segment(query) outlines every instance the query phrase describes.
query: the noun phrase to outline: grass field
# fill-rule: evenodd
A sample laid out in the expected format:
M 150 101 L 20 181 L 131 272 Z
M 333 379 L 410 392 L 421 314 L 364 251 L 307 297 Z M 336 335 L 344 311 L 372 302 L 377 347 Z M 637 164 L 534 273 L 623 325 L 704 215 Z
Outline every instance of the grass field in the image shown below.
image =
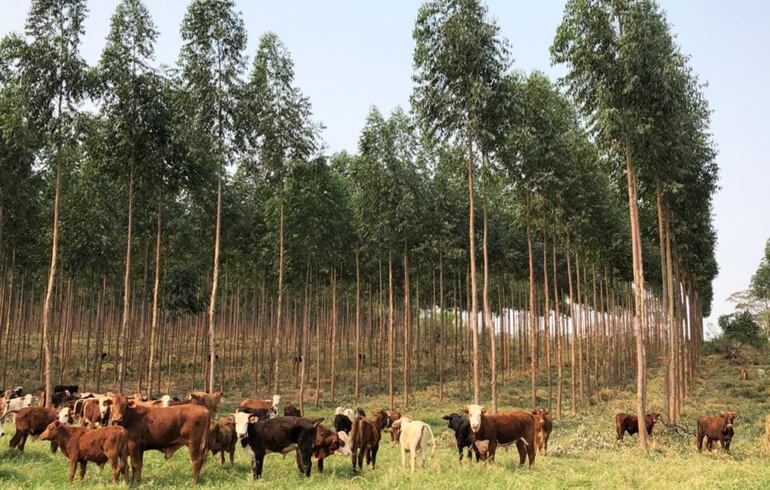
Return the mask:
M 652 449 L 646 455 L 639 451 L 635 436 L 616 444 L 614 433 L 614 413 L 633 409 L 633 392 L 605 390 L 601 395 L 602 399 L 579 416 L 566 415 L 563 421 L 555 422 L 548 456 L 538 455 L 533 468 L 518 468 L 516 451 L 500 450 L 494 465 L 458 463 L 453 437 L 440 417 L 459 408 L 460 401 L 437 403 L 430 393 L 417 393 L 409 415 L 430 423 L 437 438 L 438 447 L 427 468 L 412 474 L 401 467 L 399 450 L 385 441 L 381 446 L 375 470 L 365 469 L 362 474 L 353 474 L 349 457 L 333 457 L 327 460 L 323 474 L 317 473 L 315 465 L 310 479 L 298 476 L 293 456 L 267 455 L 262 482 L 253 482 L 247 456 L 241 448 L 237 449 L 235 466 L 221 466 L 209 458 L 202 474 L 201 487 L 242 488 L 388 488 L 488 489 L 493 488 L 770 488 L 770 466 L 763 442 L 765 417 L 769 412 L 766 401 L 770 395 L 770 380 L 755 378 L 740 383 L 736 369 L 717 357 L 706 357 L 699 378 L 695 380 L 681 421 L 693 432 L 697 415 L 733 408 L 739 415 L 729 456 L 717 452 L 697 454 L 694 436 L 668 433 L 662 425 L 656 426 Z M 50 455 L 47 443 L 28 441 L 24 454 L 6 447 L 14 429 L 8 424 L 0 455 L 0 489 L 66 488 L 67 460 L 60 454 Z M 188 452 L 181 448 L 169 462 L 158 452 L 146 453 L 142 486 L 167 487 L 189 486 L 191 473 Z M 523 380 L 500 389 L 503 410 L 518 408 L 511 400 L 524 404 L 527 383 Z M 109 467 L 102 471 L 90 464 L 84 487 L 101 487 L 109 484 Z M 660 400 L 660 379 L 656 370 L 651 370 L 650 400 Z M 361 405 L 369 410 L 383 406 L 385 399 L 374 398 Z M 327 407 L 321 410 L 308 410 L 308 416 L 329 417 L 332 409 Z M 661 409 L 654 402 L 650 409 Z

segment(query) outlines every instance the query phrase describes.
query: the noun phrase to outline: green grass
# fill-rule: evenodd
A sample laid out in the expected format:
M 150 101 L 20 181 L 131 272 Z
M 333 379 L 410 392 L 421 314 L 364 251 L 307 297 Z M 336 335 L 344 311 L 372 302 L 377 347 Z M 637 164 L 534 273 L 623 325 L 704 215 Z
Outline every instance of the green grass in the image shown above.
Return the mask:
M 533 468 L 519 468 L 516 450 L 500 450 L 494 465 L 464 463 L 459 468 L 453 438 L 440 417 L 459 408 L 460 401 L 438 403 L 431 392 L 418 392 L 409 415 L 430 423 L 438 440 L 438 448 L 427 469 L 411 474 L 401 467 L 399 450 L 386 441 L 381 445 L 376 470 L 365 469 L 362 474 L 353 474 L 349 457 L 337 456 L 327 459 L 324 474 L 318 474 L 315 465 L 310 480 L 298 475 L 293 456 L 267 455 L 262 482 L 253 482 L 246 453 L 238 447 L 235 466 L 221 466 L 210 457 L 202 473 L 201 487 L 246 488 L 388 488 L 488 489 L 493 488 L 735 488 L 770 488 L 770 468 L 764 448 L 765 401 L 770 393 L 770 380 L 738 381 L 737 370 L 715 356 L 704 360 L 701 376 L 710 382 L 695 379 L 681 420 L 692 432 L 698 415 L 728 409 L 736 410 L 740 416 L 729 456 L 717 452 L 697 454 L 694 437 L 668 433 L 662 425 L 656 426 L 653 448 L 645 455 L 638 449 L 636 436 L 615 444 L 614 413 L 633 409 L 634 394 L 624 390 L 604 390 L 600 401 L 578 416 L 567 415 L 563 421 L 555 423 L 548 456 L 539 455 Z M 24 454 L 6 447 L 13 429 L 6 424 L 6 434 L 0 454 L 0 489 L 66 488 L 67 461 L 61 454 L 51 455 L 46 442 L 29 440 Z M 181 449 L 167 462 L 159 452 L 146 452 L 143 474 L 143 486 L 164 487 L 189 486 L 191 474 L 187 449 Z M 526 382 L 523 378 L 508 386 L 501 386 L 502 409 L 508 410 L 526 394 Z M 90 465 L 83 487 L 100 487 L 110 484 L 109 467 L 101 471 L 94 465 Z M 657 370 L 651 370 L 650 400 L 660 400 L 660 378 Z M 374 398 L 362 405 L 370 410 L 385 405 L 385 398 Z M 310 416 L 329 416 L 332 410 L 328 407 L 321 410 L 307 410 Z M 658 403 L 652 402 L 650 409 L 659 409 Z

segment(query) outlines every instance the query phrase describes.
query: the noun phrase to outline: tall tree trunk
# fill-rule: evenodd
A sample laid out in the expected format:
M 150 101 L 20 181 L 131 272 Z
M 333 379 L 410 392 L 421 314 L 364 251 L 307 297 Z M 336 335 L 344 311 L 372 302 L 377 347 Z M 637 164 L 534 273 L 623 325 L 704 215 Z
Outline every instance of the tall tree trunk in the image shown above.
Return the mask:
M 360 373 L 361 367 L 360 328 L 360 275 L 359 252 L 357 247 L 355 259 L 356 267 L 356 293 L 355 316 L 355 371 L 354 394 L 356 400 L 358 400 L 360 396 Z
M 637 372 L 637 414 L 640 425 L 645 418 L 646 408 L 646 358 L 644 338 L 646 327 L 644 296 L 644 278 L 640 227 L 637 202 L 637 186 L 634 166 L 630 147 L 626 146 L 625 151 L 629 208 L 632 238 L 632 257 L 634 277 L 634 290 L 635 308 L 634 327 L 636 336 Z M 640 430 L 639 435 L 639 443 L 641 448 L 646 450 L 648 446 L 648 438 L 645 430 Z
M 152 395 L 154 388 L 154 372 L 155 350 L 157 341 L 158 319 L 158 307 L 161 251 L 162 211 L 161 197 L 158 201 L 156 236 L 155 259 L 155 265 L 153 289 L 153 298 L 151 318 L 151 329 L 148 364 L 148 384 L 147 393 L 148 397 Z
M 557 419 L 561 421 L 562 415 L 563 376 L 563 358 L 562 345 L 560 305 L 560 299 L 558 285 L 557 266 L 556 241 L 554 238 L 553 247 L 553 257 L 552 261 L 553 269 L 553 285 L 555 313 L 555 329 L 556 340 L 557 384 L 556 409 L 557 415 Z
M 484 322 L 489 333 L 490 351 L 490 366 L 491 374 L 490 378 L 492 405 L 492 413 L 497 413 L 497 380 L 495 330 L 490 309 L 488 297 L 489 282 L 488 263 L 488 245 L 487 222 L 487 213 L 486 202 L 483 205 L 483 300 L 483 308 Z
M 571 328 L 570 349 L 571 379 L 571 407 L 574 414 L 577 414 L 577 399 L 576 367 L 576 354 L 577 328 L 575 318 L 575 312 L 573 290 L 573 284 L 571 266 L 571 252 L 569 244 L 569 234 L 568 236 L 567 249 L 566 253 L 567 259 L 568 285 L 569 295 L 569 311 Z
M 119 392 L 123 392 L 123 388 L 126 365 L 126 359 L 125 350 L 130 308 L 130 280 L 133 214 L 133 169 L 130 173 L 128 184 L 128 219 L 125 262 L 125 266 L 123 288 L 123 307 L 121 321 L 121 325 L 119 335 L 120 339 L 118 355 L 118 388 Z
M 527 195 L 526 204 L 526 221 L 529 271 L 529 301 L 530 333 L 530 359 L 531 381 L 531 406 L 534 411 L 537 407 L 537 400 L 536 396 L 537 386 L 537 313 L 535 307 L 534 274 L 534 264 L 531 233 L 529 202 L 529 195 Z
M 56 160 L 56 177 L 54 201 L 54 214 L 51 253 L 51 260 L 48 277 L 45 297 L 43 309 L 43 320 L 42 337 L 44 360 L 44 397 L 43 406 L 51 407 L 52 389 L 51 378 L 52 374 L 50 340 L 49 337 L 52 295 L 55 284 L 57 270 L 58 252 L 59 220 L 59 214 L 61 187 L 61 169 L 60 156 L 57 151 Z M 59 105 L 59 115 L 61 110 L 61 99 Z
M 550 324 L 549 289 L 548 278 L 547 247 L 547 240 L 544 234 L 543 251 L 543 267 L 544 289 L 544 309 L 543 313 L 544 329 L 545 358 L 546 364 L 548 399 L 548 410 L 552 411 L 552 401 L 553 395 L 552 391 L 551 368 Z
M 410 297 L 409 270 L 408 257 L 405 252 L 403 259 L 404 271 L 404 301 L 403 305 L 404 311 L 404 334 L 403 338 L 404 342 L 403 351 L 403 392 L 404 408 L 408 408 L 409 384 L 409 364 L 410 358 L 409 351 L 411 332 L 410 316 L 411 312 Z
M 218 179 L 215 233 L 213 267 L 211 291 L 208 313 L 209 370 L 208 375 L 207 390 L 214 391 L 215 362 L 216 358 L 215 349 L 215 337 L 216 303 L 219 275 L 219 263 L 221 232 L 221 211 L 222 189 L 222 167 L 220 164 Z
M 284 229 L 285 209 L 283 185 L 281 183 L 280 196 L 279 237 L 279 270 L 275 327 L 274 336 L 274 345 L 273 354 L 274 358 L 273 369 L 273 394 L 279 394 L 279 388 L 280 347 L 283 298 L 284 266 Z
M 393 303 L 393 280 L 392 259 L 389 253 L 388 262 L 388 379 L 389 401 L 389 406 L 390 410 L 394 410 L 394 391 L 393 382 L 394 346 Z
M 330 353 L 330 398 L 333 402 L 335 399 L 335 386 L 336 372 L 335 374 L 337 351 L 337 309 L 336 286 L 336 269 L 332 267 L 331 276 L 331 330 Z
M 470 324 L 472 343 L 473 394 L 474 404 L 480 404 L 479 358 L 478 353 L 478 309 L 476 275 L 475 251 L 474 200 L 474 166 L 473 141 L 469 137 L 468 146 L 468 160 L 467 164 L 468 178 L 469 212 L 469 247 L 471 311 L 470 312 Z

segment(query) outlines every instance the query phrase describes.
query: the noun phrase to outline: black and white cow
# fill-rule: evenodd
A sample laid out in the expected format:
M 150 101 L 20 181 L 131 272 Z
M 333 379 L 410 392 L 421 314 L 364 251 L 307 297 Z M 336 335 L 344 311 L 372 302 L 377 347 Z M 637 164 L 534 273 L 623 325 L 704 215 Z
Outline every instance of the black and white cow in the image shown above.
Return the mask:
M 300 472 L 309 478 L 311 471 L 312 463 L 311 459 L 317 425 L 321 423 L 323 419 L 310 420 L 300 417 L 287 417 L 263 418 L 246 412 L 240 411 L 235 414 L 236 433 L 252 461 L 253 475 L 255 479 L 261 478 L 264 458 L 267 453 L 277 453 L 286 454 L 295 451 L 297 466 Z
M 469 419 L 457 413 L 453 413 L 442 417 L 443 419 L 448 421 L 448 427 L 453 430 L 456 439 L 456 443 L 459 455 L 459 461 L 461 464 L 463 457 L 463 449 L 468 447 L 468 459 L 472 461 L 472 450 L 475 454 L 477 463 L 480 458 L 480 453 L 474 442 Z

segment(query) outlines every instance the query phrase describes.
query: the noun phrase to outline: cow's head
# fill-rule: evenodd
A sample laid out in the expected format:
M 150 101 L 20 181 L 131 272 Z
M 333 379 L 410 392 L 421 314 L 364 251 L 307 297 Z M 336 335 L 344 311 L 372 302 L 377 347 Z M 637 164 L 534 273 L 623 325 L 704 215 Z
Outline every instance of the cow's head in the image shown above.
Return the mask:
M 167 395 L 163 395 L 160 399 L 161 403 L 161 407 L 162 407 L 166 408 L 170 406 L 170 402 L 172 401 L 172 397 L 170 395 L 166 394 Z
M 733 426 L 734 422 L 737 417 L 737 413 L 730 411 L 720 412 L 719 416 L 724 419 L 726 428 L 733 428 Z
M 259 416 L 244 412 L 236 412 L 233 416 L 234 420 L 236 433 L 239 439 L 242 439 L 246 437 L 248 433 L 248 425 L 256 422 L 259 420 Z
M 452 413 L 441 418 L 448 421 L 448 428 L 453 429 L 451 430 L 457 431 L 464 420 L 463 416 L 457 413 Z
M 71 424 L 73 421 L 72 413 L 69 407 L 63 407 L 59 412 L 58 417 L 58 421 L 64 424 L 64 423 Z
M 472 432 L 477 433 L 480 428 L 482 415 L 486 415 L 488 412 L 482 405 L 468 405 L 462 411 L 468 414 Z
M 40 439 L 45 440 L 55 440 L 58 434 L 66 432 L 65 424 L 58 420 L 50 423 L 39 437 Z
M 657 412 L 649 412 L 648 415 L 653 423 L 656 422 L 660 421 L 661 417 L 661 414 Z
M 109 399 L 104 399 L 100 405 L 100 411 L 103 417 L 108 409 L 110 412 L 110 423 L 113 425 L 121 425 L 126 417 L 126 413 L 133 408 L 133 403 L 125 395 L 116 395 Z

